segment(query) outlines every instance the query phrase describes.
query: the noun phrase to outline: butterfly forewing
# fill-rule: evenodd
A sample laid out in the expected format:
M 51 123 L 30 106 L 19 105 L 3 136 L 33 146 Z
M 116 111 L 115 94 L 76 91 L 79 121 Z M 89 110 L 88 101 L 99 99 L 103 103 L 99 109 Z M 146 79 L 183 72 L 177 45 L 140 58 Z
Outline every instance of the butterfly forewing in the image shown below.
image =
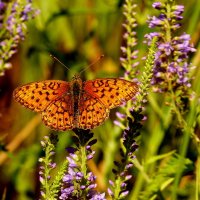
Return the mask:
M 129 100 L 134 97 L 138 89 L 138 87 L 136 83 L 128 81 L 121 79 L 109 78 L 111 79 L 108 78 L 104 79 L 99 79 L 86 81 L 84 86 L 84 90 L 86 91 L 94 97 L 95 97 L 100 100 L 105 107 L 110 109 L 116 107 L 120 105 L 124 102 Z
M 45 80 L 47 81 L 36 82 L 30 83 L 22 86 L 15 89 L 13 95 L 15 100 L 24 106 L 28 108 L 37 112 L 41 112 L 42 111 L 54 100 L 61 96 L 69 90 L 69 83 L 64 81 L 54 80 Z

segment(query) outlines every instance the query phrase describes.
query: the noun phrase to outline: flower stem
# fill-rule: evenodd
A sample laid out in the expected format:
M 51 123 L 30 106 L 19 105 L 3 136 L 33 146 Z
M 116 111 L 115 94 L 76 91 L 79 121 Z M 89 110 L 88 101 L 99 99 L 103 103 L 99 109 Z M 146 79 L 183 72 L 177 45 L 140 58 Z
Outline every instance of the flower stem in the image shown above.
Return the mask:
M 81 146 L 80 148 L 81 160 L 81 171 L 83 174 L 85 178 L 87 174 L 87 168 L 86 167 L 87 161 L 86 150 L 85 146 Z
M 168 20 L 165 20 L 166 30 L 166 40 L 167 42 L 171 42 L 171 31 L 170 24 Z M 171 15 L 170 17 L 171 13 L 171 6 L 172 5 L 168 4 L 166 6 L 166 11 L 167 19 L 170 19 Z

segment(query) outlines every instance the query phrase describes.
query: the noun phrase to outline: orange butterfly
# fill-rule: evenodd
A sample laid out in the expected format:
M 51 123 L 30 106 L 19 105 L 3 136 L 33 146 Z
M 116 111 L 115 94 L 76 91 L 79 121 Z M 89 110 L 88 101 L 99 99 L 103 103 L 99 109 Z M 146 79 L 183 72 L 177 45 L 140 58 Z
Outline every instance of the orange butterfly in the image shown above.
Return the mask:
M 56 130 L 64 130 L 76 128 L 83 129 L 91 129 L 96 127 L 103 123 L 108 118 L 110 109 L 111 109 L 120 105 L 124 102 L 132 99 L 138 90 L 137 84 L 126 80 L 114 78 L 105 78 L 87 81 L 83 82 L 80 77 L 77 75 L 69 82 L 58 80 L 48 80 L 39 82 L 35 82 L 24 85 L 15 89 L 13 95 L 15 100 L 24 106 L 34 111 L 41 113 L 42 119 L 46 126 Z

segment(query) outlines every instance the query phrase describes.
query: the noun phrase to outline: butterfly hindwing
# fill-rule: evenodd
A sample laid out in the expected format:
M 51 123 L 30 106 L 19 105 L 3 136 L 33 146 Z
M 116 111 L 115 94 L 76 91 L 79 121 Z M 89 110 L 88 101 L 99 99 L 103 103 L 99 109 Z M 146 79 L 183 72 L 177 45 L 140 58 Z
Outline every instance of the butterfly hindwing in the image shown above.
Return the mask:
M 74 125 L 73 108 L 72 100 L 70 95 L 64 95 L 64 96 L 51 102 L 51 104 L 47 106 L 47 107 L 42 113 L 42 119 L 45 124 L 46 125 L 53 129 L 57 130 L 61 130 L 63 131 L 68 129 L 72 129 Z
M 77 127 L 83 129 L 91 129 L 102 124 L 109 115 L 109 109 L 104 106 L 96 97 L 91 95 L 84 91 L 80 98 L 78 118 L 77 123 Z

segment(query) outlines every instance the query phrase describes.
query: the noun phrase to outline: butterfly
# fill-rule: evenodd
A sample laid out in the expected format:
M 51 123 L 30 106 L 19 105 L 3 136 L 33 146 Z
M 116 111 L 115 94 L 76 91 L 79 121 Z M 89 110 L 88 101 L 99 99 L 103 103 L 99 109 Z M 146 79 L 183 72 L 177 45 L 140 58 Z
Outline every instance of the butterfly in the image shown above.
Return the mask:
M 79 75 L 75 75 L 70 83 L 68 82 L 60 80 L 48 80 L 37 82 L 32 82 L 17 88 L 13 91 L 13 96 L 15 100 L 24 106 L 36 112 L 40 113 L 44 124 L 52 129 L 64 131 L 76 128 L 83 129 L 92 129 L 102 124 L 109 116 L 110 109 L 114 108 L 133 98 L 138 90 L 137 84 L 133 82 L 116 78 L 103 78 L 92 80 L 82 81 Z

